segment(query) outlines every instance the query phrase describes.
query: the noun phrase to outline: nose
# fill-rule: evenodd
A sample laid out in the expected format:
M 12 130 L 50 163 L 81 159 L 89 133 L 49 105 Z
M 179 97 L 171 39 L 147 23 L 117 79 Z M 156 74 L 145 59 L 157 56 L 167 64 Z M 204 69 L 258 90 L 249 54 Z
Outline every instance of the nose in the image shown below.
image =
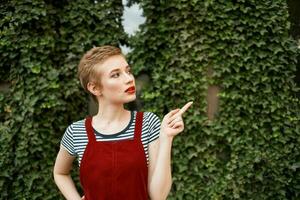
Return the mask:
M 134 76 L 131 74 L 129 74 L 125 73 L 125 81 L 126 83 L 130 83 L 134 80 Z

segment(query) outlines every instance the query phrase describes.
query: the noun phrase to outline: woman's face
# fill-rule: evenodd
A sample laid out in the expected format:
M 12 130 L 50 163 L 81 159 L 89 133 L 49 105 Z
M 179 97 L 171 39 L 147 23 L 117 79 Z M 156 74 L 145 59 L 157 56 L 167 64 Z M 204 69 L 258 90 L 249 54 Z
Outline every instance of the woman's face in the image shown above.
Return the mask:
M 122 55 L 116 55 L 108 58 L 102 63 L 95 66 L 100 78 L 101 84 L 101 91 L 100 102 L 104 100 L 113 103 L 121 104 L 130 102 L 135 100 L 136 98 L 135 80 L 130 68 L 130 67 L 125 59 Z

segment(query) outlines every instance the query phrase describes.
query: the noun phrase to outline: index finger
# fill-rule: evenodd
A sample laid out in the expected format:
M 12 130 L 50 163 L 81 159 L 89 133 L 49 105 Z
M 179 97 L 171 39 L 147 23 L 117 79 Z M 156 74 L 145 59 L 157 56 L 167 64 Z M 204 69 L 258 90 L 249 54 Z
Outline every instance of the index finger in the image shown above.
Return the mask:
M 189 102 L 183 106 L 178 113 L 181 115 L 186 112 L 186 111 L 193 103 L 194 102 Z

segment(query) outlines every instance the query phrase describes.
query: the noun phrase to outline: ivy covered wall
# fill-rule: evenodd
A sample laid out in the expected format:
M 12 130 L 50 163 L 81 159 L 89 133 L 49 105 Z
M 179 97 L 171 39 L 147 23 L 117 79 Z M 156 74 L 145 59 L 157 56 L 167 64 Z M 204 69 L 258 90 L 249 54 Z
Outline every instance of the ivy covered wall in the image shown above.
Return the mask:
M 175 139 L 173 149 L 173 186 L 169 199 L 299 199 L 300 175 L 300 115 L 299 100 L 294 96 L 299 90 L 295 84 L 296 58 L 299 53 L 296 43 L 289 36 L 290 27 L 286 1 L 281 0 L 267 1 L 242 0 L 222 1 L 213 0 L 197 1 L 156 1 L 144 0 L 132 1 L 140 4 L 147 19 L 140 32 L 130 39 L 129 43 L 121 25 L 123 6 L 120 0 L 104 1 L 47 1 L 37 0 L 21 1 L 13 0 L 0 3 L 0 52 L 1 64 L 0 71 L 1 81 L 10 82 L 9 91 L 0 94 L 0 199 L 62 199 L 53 181 L 52 170 L 61 137 L 67 124 L 84 117 L 88 110 L 88 97 L 83 92 L 75 75 L 80 56 L 94 45 L 111 44 L 116 45 L 128 43 L 134 50 L 129 56 L 137 77 L 142 74 L 148 74 L 151 82 L 142 89 L 143 110 L 152 111 L 163 117 L 169 110 L 193 100 L 194 104 L 185 115 L 186 130 Z M 212 121 L 207 118 L 206 112 L 207 106 L 206 98 L 208 86 L 219 86 L 219 108 Z M 212 76 L 207 75 L 212 70 Z
M 126 35 L 121 24 L 123 8 L 122 1 L 114 0 L 103 2 L 81 0 L 75 1 L 64 0 L 60 1 L 51 1 L 37 0 L 23 1 L 13 0 L 2 2 L 0 8 L 0 24 L 1 28 L 0 37 L 1 80 L 10 83 L 9 92 L 1 93 L 1 97 L 0 154 L 0 199 L 18 200 L 49 199 L 57 199 L 61 198 L 52 177 L 52 171 L 60 140 L 68 124 L 84 117 L 88 114 L 88 99 L 82 89 L 76 76 L 79 59 L 85 51 L 95 46 L 106 44 L 120 45 L 126 43 Z
M 215 0 L 197 1 L 160 1 L 140 0 L 129 3 L 138 2 L 144 10 L 146 23 L 141 26 L 141 31 L 129 42 L 135 50 L 129 55 L 137 70 L 137 74 L 150 73 L 151 82 L 143 92 L 144 109 L 154 111 L 162 116 L 169 110 L 183 105 L 190 100 L 194 101 L 193 107 L 186 112 L 186 128 L 183 134 L 175 139 L 173 150 L 173 168 L 174 182 L 170 199 L 300 199 L 300 175 L 299 171 L 300 151 L 300 105 L 295 93 L 299 90 L 294 81 L 296 69 L 296 58 L 299 53 L 296 42 L 289 36 L 290 26 L 287 5 L 285 0 L 267 1 L 242 0 L 234 1 L 219 1 Z M 206 92 L 209 86 L 219 86 L 219 108 L 212 121 L 206 118 Z M 207 74 L 211 69 L 213 73 L 211 77 Z

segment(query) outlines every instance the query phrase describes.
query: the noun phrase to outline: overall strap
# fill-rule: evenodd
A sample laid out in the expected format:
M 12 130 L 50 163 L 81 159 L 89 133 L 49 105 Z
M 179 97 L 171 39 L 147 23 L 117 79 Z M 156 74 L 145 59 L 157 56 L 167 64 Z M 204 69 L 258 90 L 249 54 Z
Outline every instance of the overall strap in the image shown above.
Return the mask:
M 96 140 L 94 132 L 92 125 L 92 118 L 93 117 L 89 116 L 87 117 L 86 118 L 85 123 L 86 133 L 87 131 L 88 141 L 91 142 L 95 142 Z
M 136 120 L 135 125 L 135 129 L 134 136 L 136 140 L 137 141 L 141 141 L 142 128 L 143 118 L 143 112 L 137 112 Z

